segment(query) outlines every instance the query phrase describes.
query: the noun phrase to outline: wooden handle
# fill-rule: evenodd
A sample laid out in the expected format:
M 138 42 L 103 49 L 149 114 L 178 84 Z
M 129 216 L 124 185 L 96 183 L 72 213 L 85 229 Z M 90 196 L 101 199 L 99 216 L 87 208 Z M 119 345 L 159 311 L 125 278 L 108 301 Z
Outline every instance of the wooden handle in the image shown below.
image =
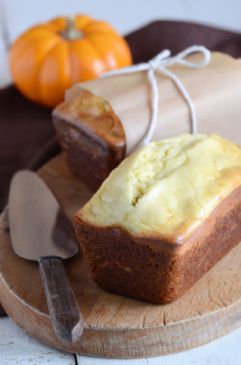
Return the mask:
M 41 277 L 47 301 L 48 308 L 55 334 L 61 339 L 70 343 L 76 342 L 83 332 L 84 326 L 83 319 L 73 291 L 66 276 L 65 270 L 61 259 L 54 257 L 44 257 L 39 260 L 39 264 Z

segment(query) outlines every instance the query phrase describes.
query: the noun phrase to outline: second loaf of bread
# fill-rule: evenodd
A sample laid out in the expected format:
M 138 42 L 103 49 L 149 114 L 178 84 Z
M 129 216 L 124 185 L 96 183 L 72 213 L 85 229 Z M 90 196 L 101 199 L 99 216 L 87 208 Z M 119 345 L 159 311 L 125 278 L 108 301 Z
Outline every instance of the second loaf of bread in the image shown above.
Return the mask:
M 240 147 L 215 135 L 199 135 L 193 136 L 188 134 L 158 142 L 154 142 L 124 160 L 110 175 L 93 197 L 75 216 L 75 226 L 77 235 L 95 281 L 104 288 L 115 293 L 133 297 L 157 303 L 165 303 L 177 299 L 234 246 L 241 240 L 241 151 Z

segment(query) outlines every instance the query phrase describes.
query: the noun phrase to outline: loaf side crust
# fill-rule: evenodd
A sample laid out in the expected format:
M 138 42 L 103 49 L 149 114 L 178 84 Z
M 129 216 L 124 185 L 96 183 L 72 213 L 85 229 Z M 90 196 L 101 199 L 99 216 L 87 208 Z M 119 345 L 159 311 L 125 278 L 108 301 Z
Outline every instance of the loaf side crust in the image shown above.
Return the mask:
M 174 242 L 171 246 L 164 238 L 149 238 L 132 235 L 122 227 L 103 227 L 90 224 L 84 221 L 80 215 L 76 214 L 74 222 L 76 234 L 88 263 L 93 278 L 102 288 L 114 293 L 159 304 L 172 302 L 182 295 L 236 245 L 241 241 L 241 186 L 235 190 L 218 205 L 198 229 L 184 242 L 180 245 Z

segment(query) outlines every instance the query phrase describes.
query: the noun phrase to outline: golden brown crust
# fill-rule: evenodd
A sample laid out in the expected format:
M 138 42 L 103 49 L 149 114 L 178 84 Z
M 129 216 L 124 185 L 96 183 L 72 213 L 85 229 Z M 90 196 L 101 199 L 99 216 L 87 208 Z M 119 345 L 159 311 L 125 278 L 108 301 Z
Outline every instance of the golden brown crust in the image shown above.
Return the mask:
M 98 136 L 115 148 L 125 146 L 125 133 L 121 122 L 114 112 L 109 102 L 93 94 L 89 91 L 85 89 L 80 89 L 79 95 L 72 99 L 64 102 L 55 108 L 53 115 L 54 117 L 75 123 L 82 127 L 86 127 L 89 132 Z
M 83 89 L 81 93 L 76 97 L 59 105 L 53 112 L 53 120 L 57 134 L 60 143 L 71 171 L 79 178 L 94 190 L 96 190 L 113 169 L 120 163 L 125 156 L 126 144 L 124 131 L 121 123 L 108 102 Z
M 241 186 L 234 191 L 214 210 L 210 216 L 183 245 L 171 245 L 161 239 L 143 238 L 132 235 L 121 227 L 99 227 L 86 223 L 77 214 L 75 218 L 75 230 L 81 246 L 86 257 L 94 280 L 103 288 L 115 293 L 132 297 L 156 303 L 167 303 L 175 300 L 185 292 L 241 240 Z

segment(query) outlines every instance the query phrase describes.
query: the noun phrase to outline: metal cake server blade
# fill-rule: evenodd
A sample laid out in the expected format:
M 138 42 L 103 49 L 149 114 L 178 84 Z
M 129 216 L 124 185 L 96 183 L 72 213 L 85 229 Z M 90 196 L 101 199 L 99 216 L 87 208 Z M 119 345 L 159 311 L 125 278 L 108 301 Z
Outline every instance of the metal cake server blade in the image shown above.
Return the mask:
M 11 182 L 9 198 L 9 213 L 10 235 L 13 249 L 20 257 L 30 260 L 38 261 L 40 270 L 41 277 L 47 301 L 48 308 L 54 331 L 58 338 L 66 342 L 76 342 L 83 332 L 84 326 L 83 319 L 73 291 L 67 278 L 63 264 L 63 260 L 71 257 L 78 253 L 79 248 L 74 236 L 73 229 L 54 196 L 40 177 L 31 171 L 24 170 L 15 174 Z

